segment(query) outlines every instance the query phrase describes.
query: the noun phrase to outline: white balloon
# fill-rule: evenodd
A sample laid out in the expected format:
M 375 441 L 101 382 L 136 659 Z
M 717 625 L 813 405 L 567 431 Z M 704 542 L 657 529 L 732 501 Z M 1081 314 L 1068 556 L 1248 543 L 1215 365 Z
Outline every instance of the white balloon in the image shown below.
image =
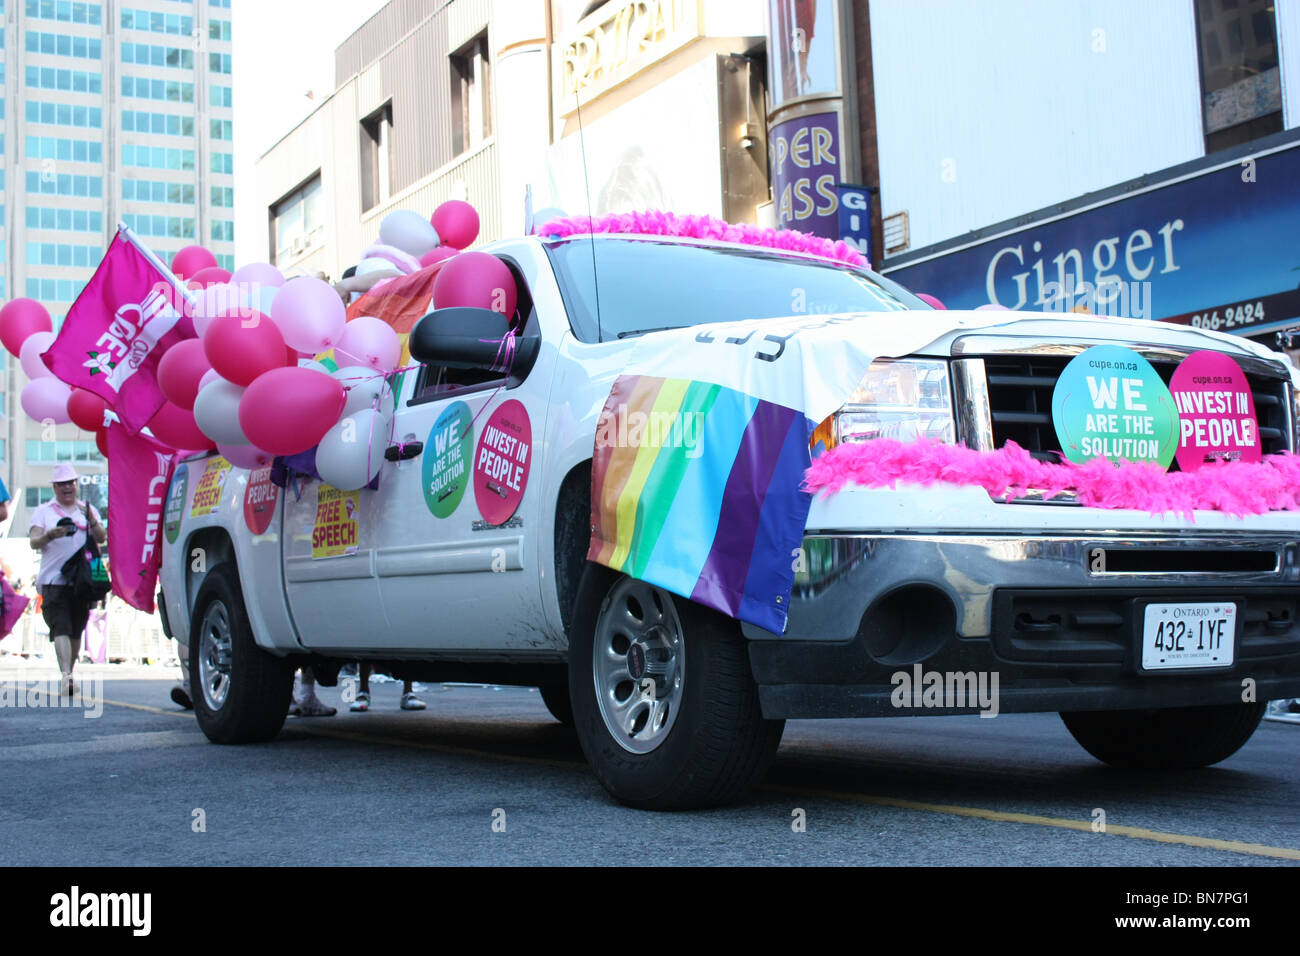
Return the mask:
M 204 386 L 197 394 L 193 410 L 196 423 L 201 431 L 216 443 L 228 445 L 247 445 L 249 441 L 239 424 L 239 403 L 246 389 L 223 379 Z
M 440 239 L 429 218 L 409 209 L 395 211 L 389 214 L 381 221 L 379 236 L 381 242 L 402 250 L 418 259 L 439 245 Z
M 533 230 L 535 233 L 537 228 L 553 220 L 567 218 L 567 214 L 563 210 L 556 207 L 547 207 L 534 212 L 533 217 Z
M 359 277 L 378 272 L 390 271 L 397 275 L 401 272 L 390 260 L 380 257 L 370 257 L 362 260 L 358 263 L 355 275 Z
M 388 442 L 391 418 L 381 415 L 370 409 L 365 409 L 352 415 L 343 417 L 322 439 L 317 447 L 315 466 L 323 481 L 341 490 L 350 491 L 365 487 L 379 472 Z
M 342 384 L 346 390 L 346 401 L 341 418 L 375 406 L 375 397 L 379 397 L 379 410 L 389 418 L 393 415 L 395 407 L 395 398 L 391 387 L 386 380 L 384 375 L 364 366 L 346 366 L 331 375 Z

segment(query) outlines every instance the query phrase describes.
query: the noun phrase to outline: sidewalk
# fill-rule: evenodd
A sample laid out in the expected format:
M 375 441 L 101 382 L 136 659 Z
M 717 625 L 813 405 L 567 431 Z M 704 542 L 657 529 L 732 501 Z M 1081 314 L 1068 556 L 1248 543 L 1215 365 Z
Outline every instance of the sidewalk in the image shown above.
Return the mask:
M 98 678 L 105 681 L 118 680 L 153 680 L 173 682 L 180 680 L 181 671 L 178 665 L 161 665 L 126 663 L 107 663 L 101 664 L 78 662 L 74 672 L 76 680 L 87 678 Z M 47 655 L 24 658 L 16 654 L 0 653 L 0 680 L 35 680 L 58 679 L 59 669 L 51 646 Z

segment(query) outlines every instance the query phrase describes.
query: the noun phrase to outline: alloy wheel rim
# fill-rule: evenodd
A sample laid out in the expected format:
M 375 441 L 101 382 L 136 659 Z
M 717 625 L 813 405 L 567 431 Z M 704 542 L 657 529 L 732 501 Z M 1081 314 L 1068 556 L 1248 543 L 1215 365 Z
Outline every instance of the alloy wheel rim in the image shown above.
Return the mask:
M 218 600 L 208 606 L 201 623 L 201 633 L 199 673 L 205 703 L 210 710 L 216 711 L 222 707 L 229 692 L 231 677 L 232 638 L 229 614 L 224 604 Z
M 610 594 L 597 623 L 593 653 L 593 679 L 601 716 L 610 735 L 624 750 L 636 754 L 648 754 L 664 743 L 678 718 L 684 685 L 684 641 L 681 624 L 671 598 L 663 591 L 635 578 L 622 578 Z

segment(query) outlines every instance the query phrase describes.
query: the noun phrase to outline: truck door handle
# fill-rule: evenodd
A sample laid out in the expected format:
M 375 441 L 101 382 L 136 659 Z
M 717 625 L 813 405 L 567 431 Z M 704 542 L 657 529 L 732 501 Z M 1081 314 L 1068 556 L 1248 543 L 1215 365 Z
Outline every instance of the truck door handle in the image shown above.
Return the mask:
M 385 459 L 391 462 L 411 459 L 421 454 L 425 443 L 418 441 L 413 441 L 389 446 L 385 451 Z

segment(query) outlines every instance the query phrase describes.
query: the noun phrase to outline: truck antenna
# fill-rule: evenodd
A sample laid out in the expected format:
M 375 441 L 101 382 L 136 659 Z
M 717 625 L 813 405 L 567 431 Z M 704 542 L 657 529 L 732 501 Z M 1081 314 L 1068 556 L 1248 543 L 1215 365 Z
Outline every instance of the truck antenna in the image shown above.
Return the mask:
M 585 139 L 582 121 L 580 103 L 580 92 L 575 89 L 575 104 L 579 128 L 579 138 L 582 161 L 583 173 L 588 213 L 589 227 L 588 231 L 593 265 L 593 280 L 595 296 L 598 342 L 603 342 L 603 338 L 600 307 L 600 298 L 596 257 L 596 246 L 594 238 L 594 222 L 590 194 L 589 178 L 585 146 Z

